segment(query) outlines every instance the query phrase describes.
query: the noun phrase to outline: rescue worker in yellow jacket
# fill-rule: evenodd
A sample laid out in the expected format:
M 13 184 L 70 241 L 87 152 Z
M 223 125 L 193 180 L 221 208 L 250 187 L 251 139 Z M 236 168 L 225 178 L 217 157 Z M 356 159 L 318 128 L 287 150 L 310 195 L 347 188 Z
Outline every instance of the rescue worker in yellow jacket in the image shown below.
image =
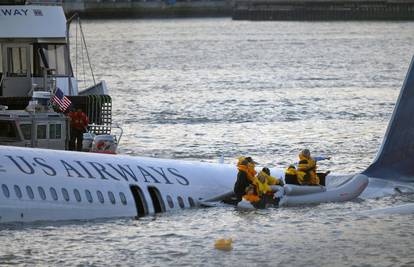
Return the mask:
M 260 185 L 264 188 L 261 191 L 265 192 L 265 194 L 270 194 L 276 193 L 276 197 L 280 198 L 284 195 L 284 191 L 283 186 L 284 184 L 282 179 L 279 179 L 274 177 L 270 175 L 270 170 L 266 167 L 264 167 L 260 173 L 257 176 L 259 180 L 263 185 Z
M 309 149 L 305 149 L 300 152 L 299 157 L 299 161 L 297 171 L 296 170 L 298 182 L 303 185 L 318 185 L 320 184 L 320 180 L 318 176 L 316 171 L 317 169 L 316 162 L 321 160 L 330 159 L 330 157 L 318 157 L 312 158 Z
M 246 194 L 246 190 L 250 185 L 257 186 L 257 179 L 256 175 L 255 166 L 256 162 L 250 157 L 240 157 L 237 164 L 238 171 L 237 178 L 236 182 L 234 186 L 234 191 L 236 198 L 236 204 L 242 200 L 242 196 Z
M 261 172 L 257 175 L 259 179 L 262 183 L 265 183 L 270 186 L 273 185 L 278 185 L 283 186 L 283 181 L 280 179 L 278 179 L 270 175 L 270 170 L 266 167 L 264 167 Z
M 251 185 L 247 190 L 243 198 L 244 199 L 252 203 L 253 206 L 260 209 L 262 208 L 266 208 L 270 206 L 277 206 L 279 199 L 283 196 L 284 192 L 282 185 L 283 185 L 283 181 L 271 176 L 269 168 L 263 168 L 262 170 L 253 181 Z
M 297 171 L 295 166 L 293 165 L 289 165 L 289 166 L 285 171 L 285 183 L 288 184 L 300 185 L 300 184 L 298 180 Z

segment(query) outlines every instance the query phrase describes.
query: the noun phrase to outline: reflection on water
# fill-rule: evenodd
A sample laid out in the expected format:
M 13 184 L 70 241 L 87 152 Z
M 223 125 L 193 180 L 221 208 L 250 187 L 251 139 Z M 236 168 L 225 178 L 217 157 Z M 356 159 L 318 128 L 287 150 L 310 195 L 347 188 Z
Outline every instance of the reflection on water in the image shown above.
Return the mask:
M 283 167 L 295 160 L 299 150 L 307 146 L 317 154 L 331 155 L 333 160 L 321 163 L 321 169 L 342 173 L 360 172 L 371 162 L 380 144 L 414 50 L 414 24 L 410 22 L 251 22 L 226 19 L 184 19 L 180 20 L 131 20 L 85 21 L 84 26 L 96 75 L 106 81 L 113 97 L 114 120 L 123 124 L 125 134 L 121 146 L 122 153 L 128 154 L 216 162 L 222 153 L 226 162 L 233 163 L 239 155 L 250 154 L 263 165 Z M 0 264 L 53 265 L 73 265 L 216 266 L 252 265 L 273 266 L 389 266 L 414 265 L 410 250 L 413 246 L 413 216 L 365 217 L 358 211 L 413 201 L 413 195 L 403 195 L 378 199 L 362 200 L 341 204 L 326 204 L 309 207 L 285 208 L 251 212 L 243 212 L 230 208 L 195 209 L 168 213 L 136 220 L 126 219 L 48 224 L 2 226 L 0 233 Z M 214 239 L 227 237 L 234 238 L 234 249 L 230 252 L 213 250 Z

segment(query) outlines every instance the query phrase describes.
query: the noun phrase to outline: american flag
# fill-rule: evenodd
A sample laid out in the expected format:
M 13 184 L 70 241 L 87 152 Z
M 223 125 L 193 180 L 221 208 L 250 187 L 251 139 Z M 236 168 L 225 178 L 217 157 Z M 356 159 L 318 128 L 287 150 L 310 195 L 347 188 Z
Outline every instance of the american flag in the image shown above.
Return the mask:
M 71 102 L 64 94 L 59 88 L 57 88 L 54 96 L 53 97 L 52 102 L 56 104 L 62 112 L 64 112 L 70 107 L 72 103 Z

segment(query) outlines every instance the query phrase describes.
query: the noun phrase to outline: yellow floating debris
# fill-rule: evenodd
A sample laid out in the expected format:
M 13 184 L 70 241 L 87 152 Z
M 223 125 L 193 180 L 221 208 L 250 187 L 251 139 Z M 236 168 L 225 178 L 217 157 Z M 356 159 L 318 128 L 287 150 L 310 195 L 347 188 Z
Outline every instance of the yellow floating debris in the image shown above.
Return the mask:
M 229 239 L 220 239 L 216 240 L 214 245 L 215 249 L 224 250 L 224 251 L 228 251 L 232 250 L 232 240 L 231 238 Z

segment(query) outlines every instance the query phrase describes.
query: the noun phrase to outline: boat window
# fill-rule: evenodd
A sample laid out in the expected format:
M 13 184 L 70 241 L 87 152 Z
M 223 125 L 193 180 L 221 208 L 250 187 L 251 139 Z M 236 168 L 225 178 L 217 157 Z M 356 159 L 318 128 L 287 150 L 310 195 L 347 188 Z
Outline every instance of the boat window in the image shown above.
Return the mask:
M 46 139 L 46 127 L 48 126 L 44 125 L 37 125 L 37 139 Z
M 8 72 L 7 72 L 9 77 L 26 77 L 27 75 L 27 57 L 26 53 L 27 49 L 24 47 L 8 47 L 7 50 L 7 66 Z
M 81 196 L 78 190 L 76 189 L 74 189 L 74 193 L 75 197 L 78 202 L 81 202 Z
M 30 186 L 26 186 L 26 190 L 28 195 L 30 199 L 34 199 L 34 194 L 32 188 Z
M 10 193 L 8 188 L 7 185 L 3 184 L 2 186 L 2 190 L 5 197 L 8 198 L 10 197 Z
M 19 139 L 18 138 L 17 132 L 16 130 L 16 126 L 14 121 L 0 121 L 0 139 L 15 140 Z
M 45 200 L 46 199 L 46 195 L 44 189 L 43 188 L 39 186 L 38 189 L 39 194 L 42 200 Z
M 52 139 L 61 139 L 61 124 L 50 124 L 49 127 L 49 138 Z
M 189 197 L 188 196 L 188 200 L 190 207 L 195 207 L 196 206 L 194 201 L 193 198 Z
M 20 127 L 21 130 L 24 138 L 26 140 L 31 140 L 31 136 L 32 126 L 31 124 L 21 124 Z
M 56 190 L 52 187 L 51 186 L 50 191 L 53 201 L 54 199 L 55 201 L 58 200 L 58 196 Z
M 104 203 L 104 198 L 102 192 L 98 190 L 97 192 L 98 200 L 102 203 Z
M 55 75 L 61 75 L 68 76 L 67 65 L 65 61 L 65 45 L 61 44 L 34 44 L 34 67 L 33 72 L 34 76 L 43 76 L 43 71 L 42 69 L 44 65 L 40 55 L 42 52 L 39 50 L 42 49 L 49 68 L 54 70 Z
M 88 202 L 92 203 L 93 201 L 92 195 L 91 194 L 89 190 L 85 190 L 86 197 L 88 201 Z
M 20 199 L 21 197 L 22 199 L 22 193 L 20 187 L 18 185 L 14 185 L 14 188 L 16 196 Z
M 167 202 L 169 206 L 171 209 L 174 208 L 174 204 L 171 196 L 168 195 L 167 198 Z
M 124 193 L 122 192 L 119 193 L 119 194 L 121 201 L 123 205 L 127 205 L 127 201 Z
M 184 208 L 185 207 L 184 202 L 182 198 L 183 197 L 178 196 L 180 197 L 177 197 L 177 198 L 180 208 Z
M 114 195 L 111 191 L 108 191 L 108 196 L 112 204 L 115 204 L 116 203 Z
M 65 200 L 68 201 L 70 200 L 68 192 L 65 188 L 62 188 L 62 194 Z

